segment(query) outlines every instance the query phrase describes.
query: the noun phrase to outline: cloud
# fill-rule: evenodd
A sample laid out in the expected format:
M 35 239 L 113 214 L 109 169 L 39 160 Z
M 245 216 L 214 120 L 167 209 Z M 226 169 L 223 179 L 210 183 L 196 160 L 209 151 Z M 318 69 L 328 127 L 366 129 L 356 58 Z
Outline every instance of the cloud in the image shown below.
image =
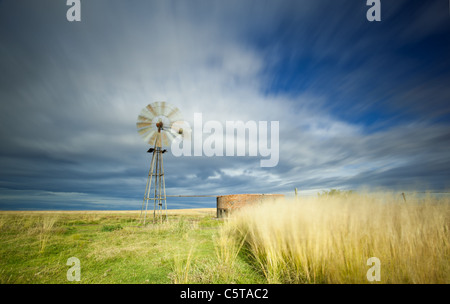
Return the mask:
M 335 187 L 355 188 L 363 185 L 409 187 L 415 178 L 431 188 L 442 189 L 448 186 L 449 159 L 444 152 L 449 148 L 447 88 L 449 60 L 431 56 L 442 54 L 450 47 L 448 41 L 439 44 L 429 37 L 446 35 L 445 20 L 429 21 L 439 5 L 413 7 L 417 15 L 426 8 L 421 18 L 410 20 L 403 11 L 407 2 L 385 3 L 386 21 L 376 26 L 365 21 L 365 6 L 353 2 L 317 1 L 268 1 L 264 3 L 249 1 L 134 1 L 82 2 L 82 22 L 70 23 L 65 20 L 65 3 L 11 1 L 0 3 L 0 81 L 0 195 L 0 208 L 14 208 L 14 196 L 19 207 L 34 196 L 41 198 L 25 208 L 56 208 L 63 197 L 74 203 L 69 208 L 132 208 L 134 202 L 139 209 L 150 162 L 147 147 L 136 132 L 135 121 L 141 109 L 149 103 L 164 100 L 175 104 L 192 125 L 194 112 L 202 112 L 204 121 L 280 121 L 280 163 L 274 168 L 259 167 L 260 157 L 191 157 L 177 158 L 168 153 L 165 160 L 168 194 L 222 194 L 252 192 L 289 192 L 295 187 L 310 191 Z M 436 46 L 430 56 L 426 55 L 423 40 L 430 39 Z M 408 31 L 426 24 L 414 39 Z M 196 204 L 185 200 L 179 204 Z

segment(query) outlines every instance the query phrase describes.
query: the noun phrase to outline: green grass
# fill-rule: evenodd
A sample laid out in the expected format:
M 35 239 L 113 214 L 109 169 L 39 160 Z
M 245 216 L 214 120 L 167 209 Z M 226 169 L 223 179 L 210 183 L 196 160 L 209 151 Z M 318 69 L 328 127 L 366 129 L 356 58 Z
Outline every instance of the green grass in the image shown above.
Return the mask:
M 215 209 L 189 210 L 170 210 L 167 221 L 138 228 L 139 212 L 0 212 L 0 283 L 135 283 L 139 284 L 176 283 L 246 283 L 250 284 L 269 283 L 367 283 L 368 259 L 376 256 L 381 262 L 381 281 L 373 283 L 450 283 L 450 263 L 450 202 L 449 198 L 438 199 L 431 197 L 420 198 L 408 197 L 407 201 L 396 195 L 370 195 L 351 193 L 329 193 L 313 198 L 302 198 L 244 208 L 223 221 L 215 219 Z M 80 260 L 81 282 L 67 281 L 67 260 L 73 256 Z
M 102 231 L 107 232 L 111 232 L 111 231 L 123 229 L 123 228 L 120 224 L 116 224 L 114 225 L 106 225 L 102 226 L 101 232 Z
M 242 259 L 237 261 L 233 268 L 223 265 L 217 254 L 216 239 L 223 222 L 214 218 L 216 212 L 212 209 L 207 212 L 170 212 L 167 222 L 155 224 L 151 223 L 144 227 L 138 227 L 138 212 L 0 212 L 0 283 L 108 283 L 246 283 L 263 282 L 264 278 Z M 69 267 L 65 264 L 71 256 L 80 259 L 81 282 L 69 282 L 66 277 Z

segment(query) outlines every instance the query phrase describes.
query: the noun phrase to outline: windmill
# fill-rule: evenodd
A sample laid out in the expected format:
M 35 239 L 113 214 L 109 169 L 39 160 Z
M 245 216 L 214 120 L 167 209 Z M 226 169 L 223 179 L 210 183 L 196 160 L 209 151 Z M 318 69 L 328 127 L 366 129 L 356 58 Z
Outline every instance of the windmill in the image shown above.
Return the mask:
M 140 215 L 139 222 L 145 225 L 147 218 L 147 213 L 149 201 L 153 201 L 153 221 L 156 222 L 158 218 L 162 223 L 162 220 L 167 218 L 167 210 L 165 184 L 163 160 L 163 154 L 168 151 L 162 147 L 168 147 L 175 137 L 183 137 L 190 136 L 190 129 L 188 124 L 182 120 L 182 115 L 178 108 L 166 102 L 155 102 L 144 107 L 139 116 L 136 124 L 139 134 L 141 134 L 146 143 L 152 145 L 147 152 L 152 154 L 150 169 L 148 175 L 146 187 Z

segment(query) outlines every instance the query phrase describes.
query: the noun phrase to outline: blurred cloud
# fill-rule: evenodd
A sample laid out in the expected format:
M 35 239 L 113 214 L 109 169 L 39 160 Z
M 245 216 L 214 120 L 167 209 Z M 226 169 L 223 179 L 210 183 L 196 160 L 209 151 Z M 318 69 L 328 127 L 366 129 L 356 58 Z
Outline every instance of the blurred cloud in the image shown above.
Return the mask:
M 140 110 L 149 103 L 162 100 L 175 104 L 191 124 L 194 112 L 202 112 L 204 120 L 280 121 L 280 162 L 276 168 L 259 168 L 259 157 L 176 157 L 166 154 L 167 192 L 175 194 L 222 194 L 252 192 L 287 192 L 296 187 L 306 191 L 334 188 L 355 188 L 366 186 L 422 190 L 430 189 L 443 190 L 449 187 L 450 163 L 447 154 L 450 147 L 449 121 L 450 45 L 450 19 L 441 2 L 397 1 L 383 2 L 383 21 L 376 25 L 365 20 L 366 4 L 352 1 L 86 1 L 82 3 L 82 22 L 70 23 L 65 20 L 65 1 L 0 1 L 0 123 L 0 209 L 22 208 L 27 201 L 26 208 L 67 208 L 72 209 L 139 208 L 150 161 L 146 146 L 136 132 L 135 121 Z M 192 201 L 184 204 L 196 206 Z

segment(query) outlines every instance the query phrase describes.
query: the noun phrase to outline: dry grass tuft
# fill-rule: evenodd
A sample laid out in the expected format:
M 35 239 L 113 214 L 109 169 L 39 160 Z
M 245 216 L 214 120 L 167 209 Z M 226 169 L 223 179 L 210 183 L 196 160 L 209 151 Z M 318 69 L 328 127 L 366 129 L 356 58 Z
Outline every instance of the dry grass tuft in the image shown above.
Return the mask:
M 449 283 L 450 268 L 449 263 L 450 250 L 449 233 L 449 199 L 423 198 L 409 198 L 407 203 L 393 195 L 365 195 L 352 194 L 343 196 L 326 196 L 288 201 L 248 208 L 234 214 L 222 228 L 224 243 L 219 243 L 218 256 L 228 263 L 235 258 L 235 249 L 240 247 L 243 239 L 245 249 L 249 252 L 254 262 L 261 270 L 269 283 L 368 283 L 366 276 L 368 270 L 367 261 L 370 257 L 378 257 L 381 262 L 381 283 Z M 232 239 L 235 245 L 230 245 Z
M 39 240 L 40 248 L 39 253 L 43 253 L 51 236 L 52 230 L 58 218 L 54 217 L 43 217 L 41 222 L 39 223 L 41 224 L 38 228 Z

